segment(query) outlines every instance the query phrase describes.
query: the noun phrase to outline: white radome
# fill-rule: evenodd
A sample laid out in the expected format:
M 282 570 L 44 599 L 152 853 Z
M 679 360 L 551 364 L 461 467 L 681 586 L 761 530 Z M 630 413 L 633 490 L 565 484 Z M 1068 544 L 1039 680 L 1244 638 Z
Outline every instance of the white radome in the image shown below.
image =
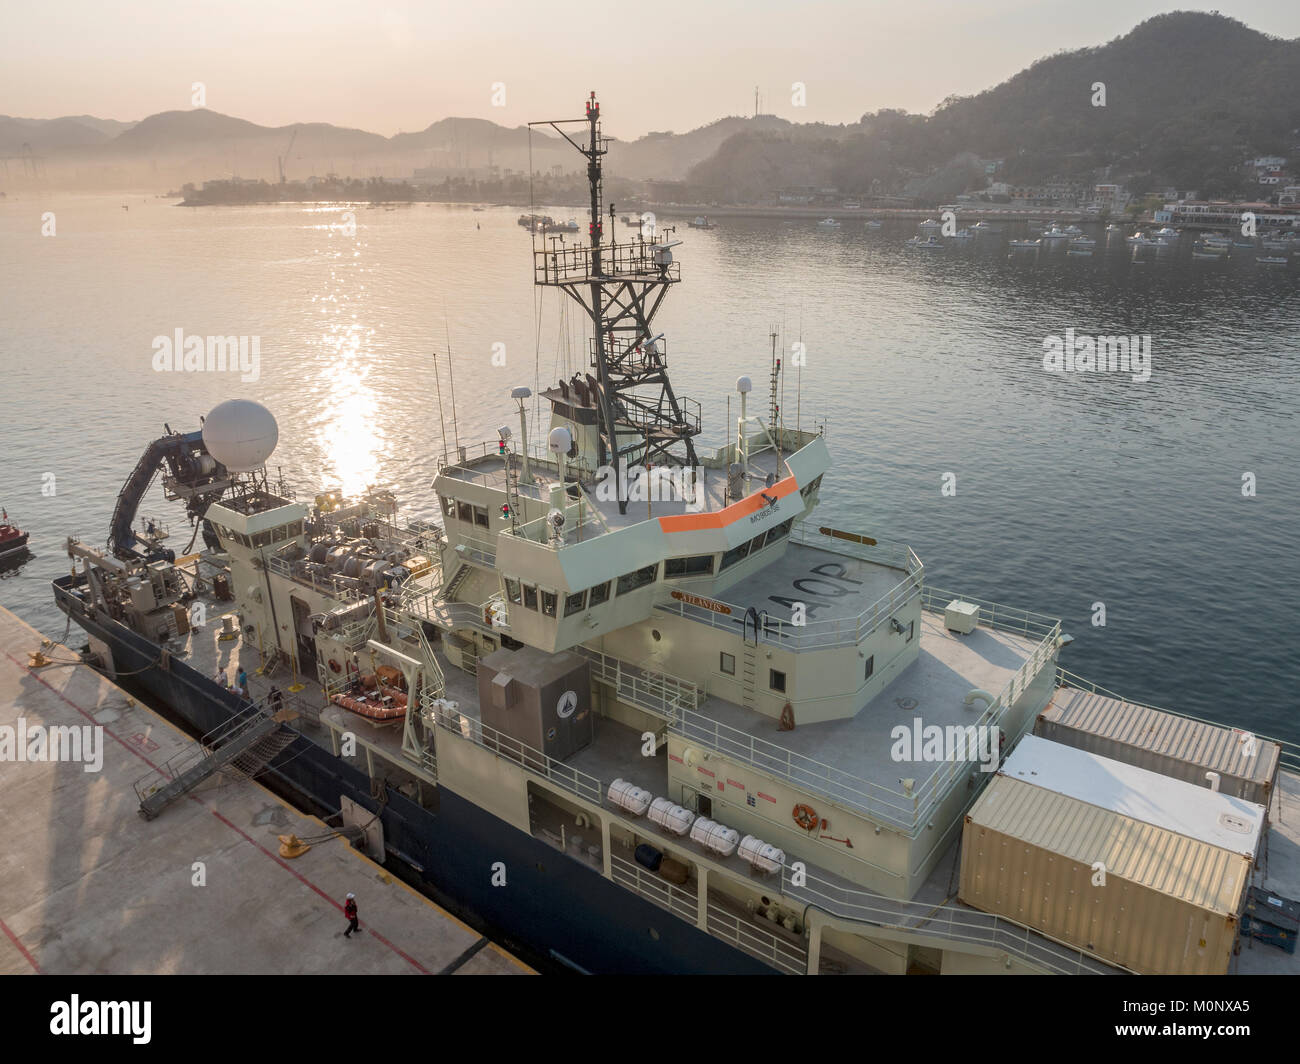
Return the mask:
M 208 414 L 202 429 L 203 442 L 208 452 L 231 472 L 246 472 L 262 467 L 273 452 L 278 442 L 278 425 L 269 410 L 257 402 L 241 399 L 232 399 L 221 403 Z

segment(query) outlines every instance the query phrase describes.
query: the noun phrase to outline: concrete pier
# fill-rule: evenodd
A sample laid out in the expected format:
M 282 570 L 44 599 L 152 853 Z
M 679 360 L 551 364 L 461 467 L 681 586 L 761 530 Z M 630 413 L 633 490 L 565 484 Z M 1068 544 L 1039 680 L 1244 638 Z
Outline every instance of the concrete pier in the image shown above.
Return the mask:
M 325 836 L 332 830 L 320 820 L 297 811 L 255 781 L 216 775 L 148 823 L 141 818 L 132 784 L 193 743 L 191 738 L 82 663 L 62 645 L 45 649 L 50 665 L 31 669 L 28 654 L 40 648 L 43 636 L 10 613 L 0 608 L 0 929 L 0 974 L 523 974 L 532 970 L 356 851 L 341 836 L 317 843 L 300 858 L 281 858 L 277 835 Z M 49 728 L 78 729 L 81 750 L 70 746 L 71 731 L 61 732 L 62 753 L 81 760 L 46 760 L 55 743 L 33 744 L 33 736 Z M 343 901 L 349 891 L 356 893 L 362 934 L 344 939 Z

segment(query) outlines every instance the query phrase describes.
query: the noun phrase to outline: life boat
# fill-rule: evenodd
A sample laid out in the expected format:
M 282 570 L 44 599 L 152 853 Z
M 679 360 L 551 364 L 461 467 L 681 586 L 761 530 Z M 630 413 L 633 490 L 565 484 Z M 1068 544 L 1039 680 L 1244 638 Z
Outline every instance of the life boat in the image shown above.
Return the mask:
M 405 694 L 398 690 L 381 686 L 378 692 L 379 696 L 385 696 L 392 700 L 386 706 L 381 698 L 374 695 L 357 697 L 347 694 L 336 694 L 331 698 L 334 703 L 360 716 L 377 721 L 390 721 L 404 718 L 407 710 L 407 699 Z

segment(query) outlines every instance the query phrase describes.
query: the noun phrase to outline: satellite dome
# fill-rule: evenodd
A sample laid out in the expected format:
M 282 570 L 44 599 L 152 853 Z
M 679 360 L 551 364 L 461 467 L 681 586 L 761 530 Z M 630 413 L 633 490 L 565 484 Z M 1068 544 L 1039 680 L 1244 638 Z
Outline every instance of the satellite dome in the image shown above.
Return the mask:
M 550 431 L 548 438 L 548 445 L 550 450 L 556 452 L 568 452 L 572 445 L 572 435 L 565 426 L 557 426 Z
M 202 429 L 203 442 L 210 455 L 232 472 L 246 472 L 262 467 L 274 450 L 278 441 L 278 427 L 272 414 L 262 405 L 251 400 L 233 399 L 221 403 L 208 414 Z

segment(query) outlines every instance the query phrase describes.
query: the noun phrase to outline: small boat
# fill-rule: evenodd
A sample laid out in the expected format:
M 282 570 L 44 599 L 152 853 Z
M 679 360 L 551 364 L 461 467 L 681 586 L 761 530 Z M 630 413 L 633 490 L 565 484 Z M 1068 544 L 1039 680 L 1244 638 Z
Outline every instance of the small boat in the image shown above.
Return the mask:
M 1070 234 L 1062 230 L 1055 226 L 1043 232 L 1042 240 L 1046 241 L 1054 241 L 1070 239 Z
M 977 234 L 994 233 L 998 233 L 1002 232 L 1002 227 L 993 225 L 985 221 L 981 221 L 971 226 L 972 231 Z
M 877 230 L 883 228 L 883 222 L 876 220 L 869 220 L 864 223 L 865 228 L 873 230 Z
M 923 241 L 918 235 L 910 238 L 905 242 L 908 247 L 927 250 L 940 249 L 944 247 L 944 242 L 932 234 Z
M 1139 230 L 1132 235 L 1126 238 L 1127 243 L 1136 247 L 1148 247 L 1159 246 L 1160 241 L 1150 238 Z
M 1226 257 L 1221 251 L 1201 250 L 1194 249 L 1191 256 L 1193 260 L 1204 261 L 1226 261 Z
M 1256 261 L 1259 265 L 1274 266 L 1286 266 L 1289 261 L 1287 257 L 1283 256 L 1257 256 Z
M 579 223 L 572 218 L 563 223 L 557 224 L 554 228 L 563 232 L 571 232 L 575 233 L 580 231 Z
M 407 696 L 398 689 L 379 685 L 376 690 L 359 695 L 337 694 L 330 700 L 349 711 L 373 721 L 384 722 L 400 720 L 405 717 L 407 709 Z
M 829 217 L 818 222 L 817 226 L 821 228 L 830 229 L 836 229 L 841 228 L 841 224 L 833 218 Z
M 688 223 L 688 227 L 698 229 L 711 229 L 715 228 L 714 224 L 710 222 L 707 216 L 698 216 L 693 220 Z
M 1236 248 L 1253 250 L 1256 246 L 1253 241 L 1233 241 L 1232 246 Z
M 0 520 L 0 558 L 10 557 L 27 550 L 29 534 L 9 522 L 7 511 L 0 511 L 4 515 Z
M 1106 232 L 1109 234 L 1123 233 L 1123 229 L 1120 225 L 1113 223 L 1106 226 Z
M 1071 239 L 1069 247 L 1071 251 L 1078 249 L 1091 249 L 1096 247 L 1096 240 L 1081 236 Z
M 1007 242 L 1010 249 L 1017 250 L 1036 250 L 1040 248 L 1042 243 L 1041 239 L 1013 239 Z
M 1084 235 L 1083 230 L 1075 225 L 1071 224 L 1060 228 L 1060 231 L 1072 237 L 1080 237 Z
M 923 231 L 928 230 L 937 230 L 942 229 L 942 223 L 932 218 L 926 220 L 919 224 L 918 229 Z
M 975 234 L 968 229 L 963 229 L 959 230 L 947 239 L 955 241 L 962 242 L 974 239 Z
M 1088 257 L 1093 255 L 1093 249 L 1085 247 L 1074 247 L 1072 246 L 1067 249 L 1067 255 L 1071 256 Z
M 1156 243 L 1167 246 L 1171 246 L 1178 240 L 1180 233 L 1175 229 L 1168 227 L 1162 227 L 1153 234 Z
M 1225 236 L 1219 235 L 1205 235 L 1197 244 L 1209 248 L 1219 247 L 1224 249 L 1229 248 L 1232 244 L 1231 239 Z
M 471 209 L 475 212 L 481 212 L 485 209 L 481 206 L 475 206 Z

